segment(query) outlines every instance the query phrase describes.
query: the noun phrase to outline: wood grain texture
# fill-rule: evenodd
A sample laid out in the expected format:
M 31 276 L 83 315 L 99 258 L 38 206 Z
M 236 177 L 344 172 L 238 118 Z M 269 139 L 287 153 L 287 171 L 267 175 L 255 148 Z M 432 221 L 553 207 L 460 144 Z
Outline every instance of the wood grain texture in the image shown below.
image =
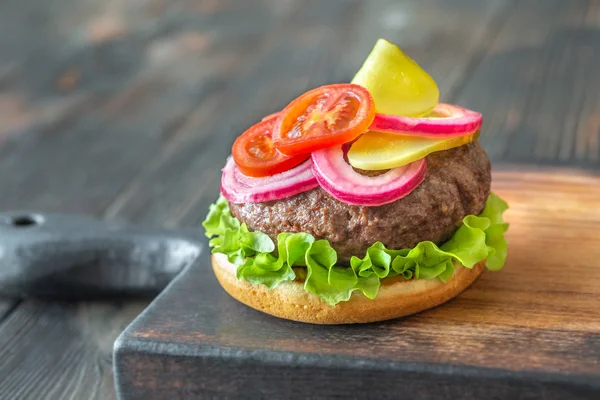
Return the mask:
M 246 3 L 245 9 L 252 9 L 256 18 L 236 23 L 244 9 L 222 10 L 221 25 L 207 22 L 207 17 L 198 11 L 187 14 L 182 10 L 170 16 L 136 20 L 129 4 L 117 2 L 125 10 L 104 10 L 112 16 L 107 21 L 123 20 L 129 33 L 95 41 L 88 37 L 68 36 L 64 45 L 59 37 L 26 59 L 17 76 L 7 82 L 0 95 L 0 103 L 4 122 L 1 130 L 6 138 L 0 152 L 0 203 L 5 208 L 37 208 L 47 210 L 101 214 L 135 176 L 139 174 L 153 158 L 159 155 L 191 110 L 209 100 L 230 84 L 236 74 L 243 73 L 246 63 L 255 60 L 279 9 L 273 2 L 255 1 Z M 89 14 L 87 23 L 94 25 L 96 16 Z M 182 2 L 181 8 L 193 7 L 192 2 Z M 68 8 L 67 4 L 60 4 L 55 6 Z M 228 35 L 219 34 L 227 28 Z M 150 6 L 144 4 L 139 12 Z
M 4 320 L 6 316 L 8 316 L 17 305 L 19 303 L 16 301 L 5 299 L 0 299 L 0 323 Z
M 0 399 L 88 399 L 109 400 L 115 398 L 113 383 L 110 352 L 114 341 L 123 328 L 146 306 L 148 302 L 132 302 L 127 304 L 87 303 L 74 304 L 60 303 L 44 303 L 36 301 L 26 301 L 5 319 L 0 327 L 0 375 L 2 379 L 0 386 Z
M 566 2 L 529 0 L 516 2 L 500 32 L 480 56 L 480 64 L 462 82 L 462 86 L 451 100 L 483 112 L 485 130 L 482 140 L 493 160 L 563 164 L 597 167 L 600 161 L 600 81 L 596 72 L 600 66 L 600 15 L 597 2 L 584 0 Z
M 415 394 L 439 398 L 451 398 L 452 394 L 461 393 L 463 398 L 491 397 L 496 398 L 591 398 L 600 395 L 600 320 L 596 305 L 600 294 L 600 271 L 597 267 L 600 256 L 600 212 L 597 207 L 600 196 L 600 174 L 582 170 L 528 169 L 522 166 L 503 166 L 494 171 L 493 189 L 512 206 L 505 216 L 511 226 L 507 236 L 509 251 L 508 263 L 501 272 L 485 272 L 476 283 L 453 301 L 429 311 L 395 321 L 357 326 L 313 326 L 278 319 L 262 314 L 235 302 L 216 286 L 207 257 L 192 268 L 165 293 L 122 336 L 117 346 L 117 364 L 120 386 L 128 398 L 159 398 L 169 392 L 230 398 L 250 398 L 263 395 L 302 398 L 319 398 L 336 393 L 366 398 L 373 394 L 357 387 L 371 388 L 376 375 L 386 382 L 381 398 L 390 398 L 402 388 L 414 398 Z M 297 393 L 286 392 L 286 383 L 275 383 L 292 374 Z

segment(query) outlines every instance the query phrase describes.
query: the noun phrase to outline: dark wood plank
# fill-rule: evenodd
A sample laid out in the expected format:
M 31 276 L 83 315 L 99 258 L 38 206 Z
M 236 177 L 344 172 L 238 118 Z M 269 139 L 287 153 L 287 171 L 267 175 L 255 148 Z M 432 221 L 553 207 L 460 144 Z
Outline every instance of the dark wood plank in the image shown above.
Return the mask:
M 6 299 L 0 299 L 0 323 L 10 314 L 17 305 L 18 303 L 17 301 Z
M 2 381 L 0 388 L 0 399 L 88 399 L 109 400 L 115 398 L 111 362 L 111 352 L 114 340 L 136 315 L 144 309 L 148 302 L 133 302 L 126 304 L 88 303 L 75 304 L 59 303 L 44 303 L 36 301 L 25 301 L 0 324 L 0 374 Z
M 529 0 L 518 2 L 497 37 L 481 56 L 481 63 L 464 81 L 464 87 L 460 89 L 453 100 L 470 107 L 474 107 L 483 113 L 485 130 L 481 140 L 494 160 L 508 160 L 518 162 L 560 162 L 572 165 L 595 167 L 600 166 L 600 148 L 598 142 L 600 127 L 600 78 L 597 72 L 600 61 L 600 32 L 597 28 L 599 19 L 596 2 L 584 0 L 566 2 Z
M 498 28 L 504 25 L 506 18 L 513 10 L 513 0 L 498 0 L 484 1 L 470 0 L 450 1 L 426 0 L 417 2 L 403 1 L 387 1 L 365 2 L 364 11 L 355 27 L 352 28 L 353 44 L 348 50 L 348 60 L 337 67 L 343 69 L 345 80 L 351 79 L 367 53 L 378 38 L 383 37 L 397 44 L 430 73 L 439 86 L 442 101 L 448 100 L 470 71 L 472 60 L 486 49 L 497 33 Z
M 230 84 L 233 76 L 243 71 L 246 63 L 255 59 L 278 8 L 273 2 L 257 1 L 245 5 L 253 7 L 255 18 L 235 25 L 243 9 L 220 15 L 222 25 L 209 24 L 201 10 L 148 21 L 136 21 L 133 14 L 116 14 L 114 18 L 132 19 L 127 34 L 81 43 L 72 39 L 64 46 L 50 44 L 26 61 L 20 76 L 10 81 L 3 89 L 7 114 L 14 115 L 5 129 L 11 134 L 0 151 L 0 204 L 7 208 L 32 208 L 100 214 L 134 176 L 143 170 L 148 161 L 157 155 L 190 111 Z M 73 112 L 59 106 L 63 102 L 78 101 L 82 97 L 89 100 Z M 191 1 L 183 6 L 192 7 Z
M 528 169 L 519 166 L 498 168 L 494 175 L 493 189 L 512 205 L 506 216 L 511 225 L 508 235 L 509 255 L 506 267 L 498 273 L 487 272 L 470 288 L 451 302 L 420 314 L 394 321 L 357 326 L 316 326 L 281 320 L 259 313 L 234 301 L 215 282 L 207 255 L 156 301 L 121 337 L 116 352 L 120 388 L 132 398 L 159 398 L 169 393 L 228 398 L 247 398 L 264 396 L 300 398 L 320 398 L 335 394 L 366 398 L 372 397 L 376 377 L 386 383 L 380 389 L 382 398 L 391 398 L 399 393 L 410 393 L 410 397 L 448 398 L 461 392 L 461 398 L 593 398 L 600 394 L 600 328 L 596 300 L 600 294 L 600 270 L 596 268 L 600 253 L 600 213 L 596 204 L 600 194 L 600 175 L 579 170 Z

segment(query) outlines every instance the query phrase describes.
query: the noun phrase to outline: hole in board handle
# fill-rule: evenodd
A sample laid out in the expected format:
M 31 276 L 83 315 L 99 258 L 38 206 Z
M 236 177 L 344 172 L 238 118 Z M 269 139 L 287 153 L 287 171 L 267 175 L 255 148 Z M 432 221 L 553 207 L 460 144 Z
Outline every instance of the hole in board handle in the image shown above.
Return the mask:
M 24 228 L 37 226 L 43 222 L 43 218 L 41 216 L 33 215 L 19 215 L 15 216 L 9 218 L 9 224 L 17 228 Z

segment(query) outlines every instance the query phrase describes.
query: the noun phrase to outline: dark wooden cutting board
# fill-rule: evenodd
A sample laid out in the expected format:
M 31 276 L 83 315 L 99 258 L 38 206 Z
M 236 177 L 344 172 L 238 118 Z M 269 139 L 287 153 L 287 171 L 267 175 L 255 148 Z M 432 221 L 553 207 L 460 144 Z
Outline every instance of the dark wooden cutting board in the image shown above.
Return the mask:
M 115 345 L 115 367 L 118 392 L 122 399 L 229 398 L 348 398 L 407 399 L 426 398 L 471 399 L 480 398 L 509 399 L 522 398 L 567 399 L 600 398 L 600 177 L 589 171 L 502 166 L 495 168 L 493 189 L 512 206 L 505 216 L 511 225 L 508 235 L 509 253 L 507 265 L 501 272 L 487 272 L 470 288 L 453 301 L 423 313 L 390 322 L 351 326 L 314 326 L 282 320 L 262 314 L 236 302 L 219 287 L 210 268 L 208 253 L 180 275 L 121 336 Z

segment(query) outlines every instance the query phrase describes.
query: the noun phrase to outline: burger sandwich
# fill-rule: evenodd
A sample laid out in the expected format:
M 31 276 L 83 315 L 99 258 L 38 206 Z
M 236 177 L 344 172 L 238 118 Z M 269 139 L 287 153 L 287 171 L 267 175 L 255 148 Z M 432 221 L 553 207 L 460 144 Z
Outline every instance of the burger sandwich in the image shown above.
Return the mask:
M 472 284 L 485 269 L 497 271 L 503 267 L 508 252 L 504 235 L 508 227 L 502 216 L 508 205 L 492 192 L 490 162 L 478 139 L 482 124 L 481 114 L 455 105 L 438 103 L 439 91 L 432 78 L 396 46 L 380 38 L 351 83 L 326 85 L 304 93 L 278 112 L 264 118 L 237 138 L 222 173 L 221 196 L 211 207 L 203 225 L 210 240 L 213 270 L 220 284 L 234 298 L 251 307 L 274 316 L 308 323 L 331 324 L 363 323 L 391 319 L 423 311 L 452 299 Z

